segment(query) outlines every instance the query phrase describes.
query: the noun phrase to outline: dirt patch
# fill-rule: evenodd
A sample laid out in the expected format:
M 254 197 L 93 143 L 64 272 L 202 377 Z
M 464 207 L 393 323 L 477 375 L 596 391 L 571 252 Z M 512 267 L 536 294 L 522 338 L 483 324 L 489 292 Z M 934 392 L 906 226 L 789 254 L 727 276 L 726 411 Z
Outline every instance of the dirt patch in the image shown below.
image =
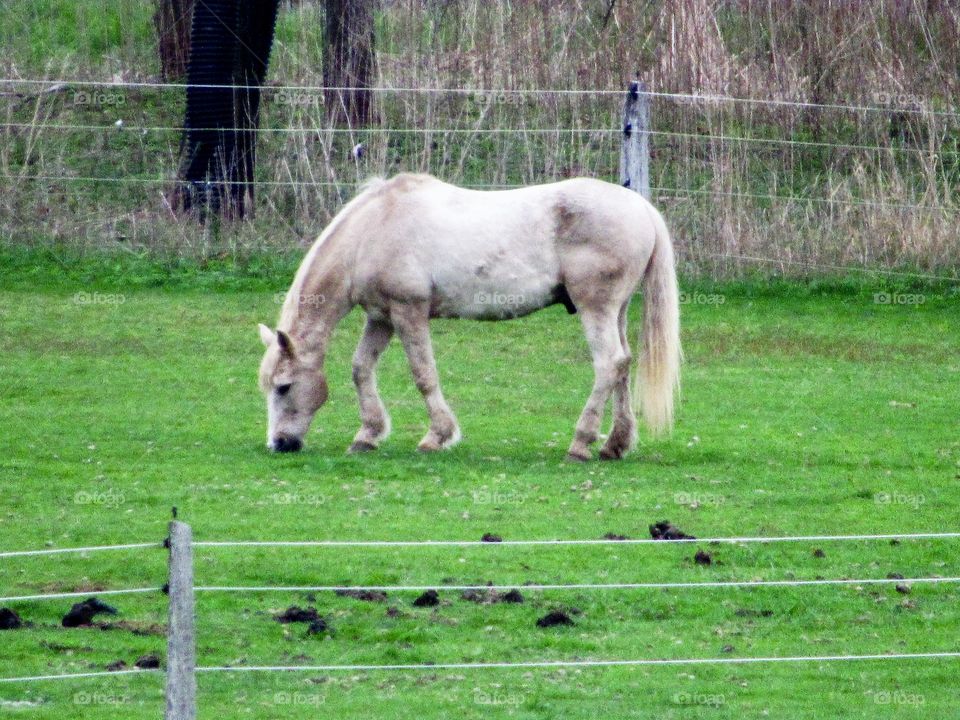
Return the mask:
M 92 597 L 82 602 L 74 604 L 69 611 L 62 619 L 62 626 L 70 628 L 85 626 L 90 626 L 94 617 L 101 614 L 107 614 L 114 615 L 118 614 L 117 609 L 104 603 L 95 597 Z
M 826 555 L 823 549 L 819 548 L 817 548 L 813 550 L 813 557 L 818 558 L 825 558 Z
M 436 590 L 427 590 L 413 601 L 413 606 L 418 607 L 434 607 L 440 604 L 439 596 Z
M 370 590 L 336 590 L 335 593 L 337 596 L 349 598 L 367 602 L 385 602 L 387 599 L 387 595 L 384 591 Z
M 491 533 L 486 533 L 481 538 L 481 542 L 496 543 L 502 542 L 502 537 L 499 535 Z
M 116 630 L 127 631 L 137 636 L 166 636 L 167 632 L 167 628 L 164 624 L 122 620 L 115 622 L 108 622 L 94 623 L 94 625 L 102 630 Z
M 606 540 L 621 541 L 629 540 L 631 538 L 625 535 L 609 532 L 602 537 Z
M 567 613 L 561 610 L 553 610 L 536 621 L 536 627 L 545 628 L 561 625 L 574 625 L 574 622 Z
M 754 610 L 755 609 L 737 608 L 734 614 L 738 617 L 763 617 L 765 618 L 773 616 L 773 611 L 768 609 Z
M 23 628 L 23 621 L 16 612 L 8 608 L 0 608 L 0 630 L 11 630 Z
M 465 590 L 460 597 L 464 600 L 478 604 L 485 604 L 489 605 L 501 603 L 516 604 L 522 604 L 525 600 L 518 589 L 513 589 L 505 593 L 501 593 L 493 590 Z
M 705 566 L 709 566 L 713 564 L 713 559 L 710 553 L 704 551 L 699 548 L 694 557 L 694 562 L 698 565 Z
M 114 672 L 127 669 L 128 667 L 126 662 L 122 660 L 117 660 L 113 662 L 106 665 L 105 668 L 108 671 Z
M 161 661 L 159 656 L 155 654 L 147 654 L 138 658 L 134 663 L 135 667 L 142 669 L 159 669 L 161 665 Z
M 324 634 L 332 630 L 326 620 L 319 615 L 316 609 L 312 607 L 304 608 L 297 606 L 292 606 L 283 612 L 273 617 L 279 623 L 283 624 L 302 623 L 308 625 L 307 631 L 307 635 Z
M 297 606 L 292 606 L 283 612 L 273 617 L 277 622 L 282 624 L 297 623 L 311 623 L 321 619 L 316 609 L 311 607 L 307 608 L 301 608 Z
M 696 539 L 695 536 L 687 534 L 668 521 L 661 521 L 649 526 L 649 531 L 653 540 L 689 540 Z

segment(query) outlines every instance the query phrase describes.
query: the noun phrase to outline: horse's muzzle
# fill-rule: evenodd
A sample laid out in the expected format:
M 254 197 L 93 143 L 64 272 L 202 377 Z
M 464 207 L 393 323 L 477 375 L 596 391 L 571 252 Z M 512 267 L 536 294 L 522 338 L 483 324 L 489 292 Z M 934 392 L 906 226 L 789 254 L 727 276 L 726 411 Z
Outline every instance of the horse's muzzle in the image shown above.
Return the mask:
M 303 444 L 301 440 L 297 438 L 287 437 L 289 436 L 279 435 L 273 439 L 272 445 L 272 449 L 277 452 L 296 452 L 301 450 Z

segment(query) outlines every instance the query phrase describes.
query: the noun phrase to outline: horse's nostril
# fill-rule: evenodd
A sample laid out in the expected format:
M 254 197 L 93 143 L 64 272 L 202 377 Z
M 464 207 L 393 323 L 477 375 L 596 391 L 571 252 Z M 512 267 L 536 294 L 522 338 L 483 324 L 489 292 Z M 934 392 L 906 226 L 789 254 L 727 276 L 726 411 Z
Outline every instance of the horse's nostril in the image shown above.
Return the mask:
M 293 438 L 281 435 L 276 437 L 274 440 L 273 445 L 274 450 L 278 452 L 298 452 L 302 447 L 302 441 L 296 438 Z

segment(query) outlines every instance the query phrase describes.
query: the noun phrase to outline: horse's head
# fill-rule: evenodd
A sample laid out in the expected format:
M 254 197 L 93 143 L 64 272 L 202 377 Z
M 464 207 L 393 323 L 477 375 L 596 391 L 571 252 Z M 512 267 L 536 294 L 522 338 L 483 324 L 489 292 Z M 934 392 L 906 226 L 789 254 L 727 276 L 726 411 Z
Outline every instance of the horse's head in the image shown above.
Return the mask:
M 274 331 L 261 324 L 259 328 L 261 339 L 266 348 L 259 372 L 259 384 L 266 397 L 268 418 L 267 448 L 280 452 L 291 452 L 300 450 L 314 415 L 327 399 L 328 393 L 327 383 L 321 368 L 299 357 L 292 338 L 281 330 Z

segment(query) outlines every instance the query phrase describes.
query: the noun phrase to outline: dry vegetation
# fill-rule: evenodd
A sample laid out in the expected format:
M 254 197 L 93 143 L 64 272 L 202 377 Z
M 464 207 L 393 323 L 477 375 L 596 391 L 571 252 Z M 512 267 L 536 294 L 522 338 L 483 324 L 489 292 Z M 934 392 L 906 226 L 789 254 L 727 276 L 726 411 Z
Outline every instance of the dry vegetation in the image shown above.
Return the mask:
M 214 228 L 174 219 L 162 199 L 177 166 L 183 90 L 125 88 L 122 104 L 76 104 L 75 86 L 42 95 L 21 86 L 4 100 L 6 120 L 25 124 L 5 131 L 0 164 L 7 190 L 0 201 L 0 223 L 7 241 L 95 248 L 140 248 L 193 255 L 250 253 L 309 240 L 366 174 L 425 170 L 455 182 L 480 186 L 516 185 L 584 174 L 615 180 L 617 173 L 621 97 L 617 94 L 526 93 L 550 89 L 618 90 L 637 75 L 655 92 L 871 107 L 859 110 L 656 96 L 654 100 L 653 195 L 671 220 L 687 271 L 726 274 L 748 266 L 792 274 L 808 272 L 807 264 L 911 269 L 954 275 L 960 255 L 956 218 L 960 131 L 954 110 L 960 78 L 960 8 L 945 0 L 817 0 L 813 2 L 733 0 L 506 2 L 408 0 L 387 3 L 377 18 L 377 86 L 374 127 L 330 127 L 320 92 L 276 89 L 267 94 L 259 154 L 258 216 L 251 222 Z M 122 2 L 121 40 L 98 55 L 75 48 L 32 65 L 14 53 L 4 60 L 6 76 L 157 80 L 159 72 L 151 43 L 128 40 L 151 31 L 149 11 Z M 272 85 L 322 86 L 322 2 L 285 3 L 269 76 Z M 113 178 L 113 182 L 29 179 L 52 177 Z M 367 152 L 357 161 L 350 150 L 360 142 Z M 99 129 L 63 129 L 57 125 L 106 126 Z M 477 87 L 496 93 L 462 92 Z

